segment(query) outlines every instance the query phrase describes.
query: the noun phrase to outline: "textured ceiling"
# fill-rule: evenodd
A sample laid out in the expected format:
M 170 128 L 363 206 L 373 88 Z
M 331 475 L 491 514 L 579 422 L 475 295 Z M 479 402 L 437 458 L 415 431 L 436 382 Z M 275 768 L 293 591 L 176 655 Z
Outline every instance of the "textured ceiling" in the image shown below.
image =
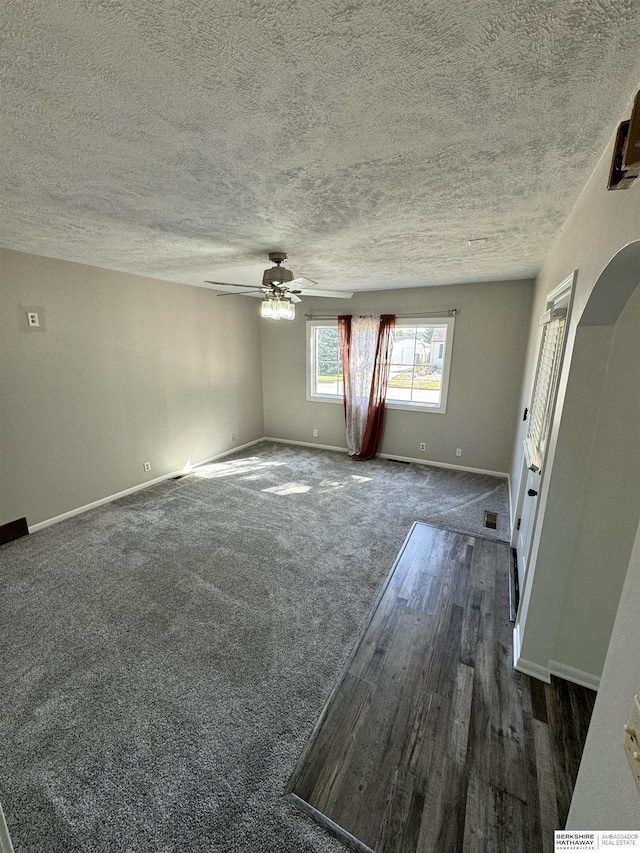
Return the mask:
M 271 248 L 288 250 L 293 271 L 318 280 L 322 288 L 362 289 L 527 276 L 536 272 L 640 81 L 640 0 L 172 0 L 3 0 L 0 10 L 0 246 L 191 284 L 202 284 L 205 278 L 257 283 Z M 488 237 L 483 248 L 468 249 L 467 239 Z

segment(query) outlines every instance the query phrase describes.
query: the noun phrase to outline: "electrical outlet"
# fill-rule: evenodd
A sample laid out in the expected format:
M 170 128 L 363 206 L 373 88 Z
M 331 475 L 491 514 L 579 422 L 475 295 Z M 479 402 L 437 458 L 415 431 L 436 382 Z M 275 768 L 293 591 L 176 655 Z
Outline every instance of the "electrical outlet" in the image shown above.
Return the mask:
M 318 430 L 317 428 L 313 428 L 312 433 L 313 437 L 318 437 Z
M 38 312 L 27 312 L 27 321 L 29 327 L 39 327 L 40 325 Z
M 233 432 L 231 434 L 231 441 L 235 441 L 236 439 L 236 434 L 237 433 Z
M 637 694 L 634 698 L 628 723 L 624 727 L 624 746 L 628 761 L 637 788 L 640 793 L 640 701 Z
M 460 448 L 456 448 L 456 457 L 461 457 L 462 453 L 462 449 Z
M 420 451 L 426 451 L 426 444 L 425 442 L 421 442 L 419 446 Z
M 143 463 L 143 468 L 145 472 L 150 472 L 151 470 L 151 465 L 150 461 L 147 461 Z

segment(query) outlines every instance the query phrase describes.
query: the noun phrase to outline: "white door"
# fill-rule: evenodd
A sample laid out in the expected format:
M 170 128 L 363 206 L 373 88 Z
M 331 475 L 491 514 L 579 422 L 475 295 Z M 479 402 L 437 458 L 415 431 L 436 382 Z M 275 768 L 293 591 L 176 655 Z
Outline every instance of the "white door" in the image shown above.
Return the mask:
M 524 581 L 530 550 L 537 505 L 537 497 L 540 489 L 541 477 L 541 470 L 530 462 L 525 445 L 525 459 L 527 463 L 526 472 L 523 476 L 523 494 L 522 505 L 516 549 L 517 556 L 518 578 L 519 590 L 523 589 Z
M 520 509 L 519 527 L 516 545 L 520 598 L 523 593 L 530 561 L 531 547 L 537 521 L 538 496 L 541 488 L 548 440 L 554 414 L 558 383 L 564 350 L 566 320 L 573 290 L 574 275 L 547 297 L 547 309 L 540 321 L 542 332 L 528 418 L 528 427 L 523 449 L 523 458 L 518 505 Z

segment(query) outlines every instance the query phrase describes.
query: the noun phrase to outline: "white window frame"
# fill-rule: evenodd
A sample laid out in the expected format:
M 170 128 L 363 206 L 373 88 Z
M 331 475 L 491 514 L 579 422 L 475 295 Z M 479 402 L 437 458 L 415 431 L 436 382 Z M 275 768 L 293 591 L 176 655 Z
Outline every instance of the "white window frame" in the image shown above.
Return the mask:
M 396 318 L 395 328 L 408 328 L 422 326 L 445 326 L 447 329 L 441 387 L 440 400 L 439 404 L 410 401 L 386 401 L 385 406 L 389 409 L 403 411 L 409 411 L 428 412 L 438 414 L 446 414 L 454 332 L 455 322 L 455 317 L 434 317 Z
M 385 405 L 388 410 L 427 412 L 446 415 L 455 323 L 455 317 L 446 317 L 396 318 L 396 327 L 439 326 L 446 326 L 447 331 L 440 399 L 440 404 L 413 402 L 415 401 L 386 401 Z M 319 394 L 313 393 L 312 378 L 315 374 L 315 329 L 319 327 L 332 327 L 337 328 L 337 320 L 309 320 L 306 324 L 306 400 L 312 402 L 343 403 L 343 394 Z
M 321 394 L 313 393 L 313 386 L 312 377 L 315 377 L 316 371 L 315 356 L 316 358 L 315 345 L 315 329 L 328 327 L 337 329 L 338 325 L 337 320 L 308 320 L 306 323 L 306 397 L 307 401 L 314 402 L 343 403 L 343 394 Z

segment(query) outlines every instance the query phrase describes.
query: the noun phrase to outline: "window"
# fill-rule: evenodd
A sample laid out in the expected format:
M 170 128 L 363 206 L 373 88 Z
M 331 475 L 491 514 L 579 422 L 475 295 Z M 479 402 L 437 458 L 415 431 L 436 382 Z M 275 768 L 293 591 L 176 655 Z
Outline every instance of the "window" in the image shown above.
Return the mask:
M 530 460 L 537 468 L 541 468 L 545 453 L 555 401 L 555 395 L 563 351 L 565 324 L 567 309 L 562 305 L 560 308 L 550 309 L 542 319 L 542 334 L 530 408 L 526 444 Z
M 344 388 L 339 346 L 337 321 L 326 321 L 321 323 L 316 321 L 308 321 L 307 326 L 309 335 L 307 351 L 308 357 L 308 399 L 326 398 L 343 399 Z
M 434 409 L 441 412 L 445 411 L 449 361 L 448 354 L 453 333 L 453 318 L 444 320 L 397 320 L 394 332 L 394 338 L 389 379 L 387 389 L 387 403 L 390 408 L 404 408 L 408 406 Z
M 395 327 L 389 379 L 387 387 L 387 408 L 402 410 L 425 410 L 445 413 L 446 406 L 451 349 L 453 337 L 454 318 L 431 318 L 411 319 L 397 318 Z M 308 321 L 307 372 L 308 382 L 307 399 L 341 402 L 343 398 L 343 380 L 339 349 L 337 321 Z
M 558 372 L 564 328 L 564 316 L 553 319 L 544 325 L 539 357 L 530 412 L 527 439 L 530 456 L 533 463 L 540 467 L 544 456 L 552 411 L 554 392 L 558 376 Z

